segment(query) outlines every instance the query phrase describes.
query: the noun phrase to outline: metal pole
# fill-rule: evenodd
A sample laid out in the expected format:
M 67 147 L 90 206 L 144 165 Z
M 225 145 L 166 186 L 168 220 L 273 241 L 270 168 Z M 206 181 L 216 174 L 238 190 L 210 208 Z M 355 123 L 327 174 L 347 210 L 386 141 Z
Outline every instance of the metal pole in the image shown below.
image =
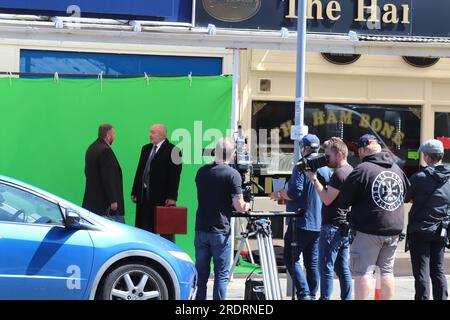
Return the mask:
M 307 0 L 299 0 L 297 14 L 298 18 L 297 23 L 297 61 L 296 84 L 295 113 L 294 122 L 296 126 L 299 126 L 303 136 L 304 118 L 304 106 L 305 88 L 306 44 L 306 26 L 307 18 L 306 20 Z M 298 141 L 294 141 L 294 165 L 297 163 L 300 157 L 300 147 Z M 295 285 L 292 280 L 292 284 L 295 289 Z M 295 299 L 295 295 L 293 295 L 292 299 Z M 286 274 L 289 278 L 289 273 Z
M 302 134 L 303 133 L 304 119 L 304 108 L 305 86 L 305 73 L 306 45 L 306 18 L 307 0 L 298 0 L 298 10 L 297 33 L 297 62 L 296 85 L 295 112 L 295 117 L 294 119 L 295 125 L 300 126 Z M 294 164 L 298 161 L 300 156 L 300 152 L 298 143 L 294 143 Z
M 196 24 L 196 1 L 192 1 L 192 16 L 191 23 L 192 27 L 196 28 L 195 22 Z
M 233 49 L 233 68 L 232 101 L 231 124 L 231 129 L 232 133 L 236 132 L 238 128 L 239 114 L 239 75 L 239 66 L 240 62 L 239 55 L 239 49 Z
M 234 56 L 233 65 L 233 73 L 232 96 L 232 101 L 231 124 L 231 137 L 232 139 L 234 134 L 238 128 L 238 124 L 239 118 L 238 120 L 239 98 L 238 94 L 239 92 L 239 49 L 233 49 Z M 231 232 L 231 236 L 232 242 L 231 240 L 230 265 L 230 270 L 233 262 L 235 234 L 236 218 L 231 218 L 230 222 Z M 234 279 L 232 273 L 230 276 L 230 280 Z

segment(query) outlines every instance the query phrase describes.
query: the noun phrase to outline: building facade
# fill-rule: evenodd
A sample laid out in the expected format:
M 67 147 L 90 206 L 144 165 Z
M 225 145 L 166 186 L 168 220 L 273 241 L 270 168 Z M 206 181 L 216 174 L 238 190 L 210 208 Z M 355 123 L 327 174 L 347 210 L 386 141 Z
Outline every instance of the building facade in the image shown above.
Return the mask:
M 445 143 L 450 135 L 450 59 L 440 58 L 434 65 L 427 67 L 417 67 L 407 63 L 402 56 L 382 55 L 361 55 L 355 62 L 345 65 L 332 63 L 324 58 L 322 54 L 317 52 L 309 52 L 306 57 L 305 121 L 310 133 L 315 133 L 323 140 L 335 135 L 346 140 L 350 150 L 350 162 L 357 163 L 354 144 L 360 135 L 368 132 L 377 135 L 396 156 L 398 161 L 409 175 L 419 170 L 419 156 L 417 149 L 422 141 L 432 138 L 441 138 Z M 261 167 L 262 176 L 280 175 L 288 174 L 292 167 L 293 142 L 290 138 L 290 128 L 293 123 L 295 104 L 296 66 L 296 54 L 292 52 L 261 50 L 242 50 L 241 55 L 240 74 L 241 120 L 244 128 L 266 129 L 269 142 L 279 143 L 278 156 L 276 152 L 270 155 L 276 159 L 264 157 L 265 150 L 259 151 L 265 146 L 258 146 L 258 158 L 265 162 Z M 266 189 L 271 190 L 270 180 L 264 178 Z M 446 149 L 445 161 L 450 161 L 450 150 Z

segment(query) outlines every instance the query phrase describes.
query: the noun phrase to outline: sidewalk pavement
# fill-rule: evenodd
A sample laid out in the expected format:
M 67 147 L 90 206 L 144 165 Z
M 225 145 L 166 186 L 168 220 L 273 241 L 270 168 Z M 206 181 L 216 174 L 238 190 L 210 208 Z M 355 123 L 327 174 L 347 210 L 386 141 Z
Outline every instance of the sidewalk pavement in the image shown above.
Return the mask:
M 396 278 L 396 288 L 395 293 L 394 300 L 413 300 L 415 291 L 414 288 L 414 278 L 411 276 L 401 276 Z M 245 283 L 246 277 L 243 275 L 238 275 L 233 278 L 228 287 L 227 300 L 243 300 L 244 298 Z M 287 280 L 285 274 L 280 274 L 280 282 L 282 290 L 283 298 L 285 300 L 289 300 L 292 298 L 286 296 L 286 292 Z M 340 300 L 340 295 L 339 282 L 336 278 L 334 281 L 334 290 L 332 300 Z M 214 279 L 210 279 L 208 283 L 208 300 L 212 300 L 213 280 Z M 447 275 L 447 282 L 450 289 L 450 275 Z M 373 299 L 374 295 L 370 295 L 370 299 Z

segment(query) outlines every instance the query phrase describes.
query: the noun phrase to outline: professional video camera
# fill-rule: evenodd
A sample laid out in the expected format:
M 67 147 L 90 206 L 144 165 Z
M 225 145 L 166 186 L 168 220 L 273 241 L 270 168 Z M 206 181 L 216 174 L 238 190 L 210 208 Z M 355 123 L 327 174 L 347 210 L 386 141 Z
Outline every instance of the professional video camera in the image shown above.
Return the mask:
M 246 137 L 243 134 L 241 125 L 238 125 L 238 131 L 236 132 L 235 145 L 235 160 L 234 165 L 235 169 L 239 171 L 243 175 L 248 173 L 252 165 L 251 157 L 246 149 L 246 146 L 248 142 Z
M 321 155 L 311 156 L 305 157 L 299 160 L 297 164 L 297 167 L 299 171 L 316 171 L 320 168 L 328 165 L 328 159 L 327 155 L 323 154 L 319 154 Z
M 264 188 L 259 185 L 259 184 L 252 180 L 253 176 L 253 170 L 252 161 L 250 155 L 246 149 L 246 146 L 248 142 L 246 137 L 242 134 L 242 126 L 238 124 L 238 131 L 236 132 L 235 145 L 235 160 L 232 166 L 241 174 L 242 182 L 243 197 L 245 202 L 252 202 L 254 198 L 254 195 L 252 190 L 252 186 L 255 186 L 260 192 L 264 193 Z M 248 173 L 249 180 L 246 180 Z

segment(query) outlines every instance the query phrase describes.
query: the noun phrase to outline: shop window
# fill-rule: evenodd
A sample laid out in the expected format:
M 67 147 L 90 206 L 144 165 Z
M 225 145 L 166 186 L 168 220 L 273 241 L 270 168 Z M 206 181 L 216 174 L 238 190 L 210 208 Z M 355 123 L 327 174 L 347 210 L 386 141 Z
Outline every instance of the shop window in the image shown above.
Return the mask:
M 435 120 L 434 124 L 435 126 L 435 130 L 434 134 L 436 139 L 438 139 L 442 141 L 444 145 L 444 162 L 450 163 L 450 113 L 444 112 L 435 112 Z
M 420 142 L 421 106 L 368 105 L 356 104 L 305 103 L 304 119 L 310 133 L 318 135 L 322 142 L 333 135 L 342 138 L 349 148 L 349 162 L 355 166 L 360 162 L 357 154 L 356 143 L 361 135 L 368 133 L 376 135 L 381 141 L 385 148 L 389 149 L 395 156 L 396 161 L 409 177 L 419 169 L 419 156 L 417 152 Z M 294 102 L 254 101 L 252 112 L 252 127 L 256 133 L 257 141 L 252 151 L 257 173 L 261 176 L 268 176 L 287 175 L 292 172 L 294 155 L 293 156 L 294 145 L 290 137 L 290 129 L 294 122 Z

